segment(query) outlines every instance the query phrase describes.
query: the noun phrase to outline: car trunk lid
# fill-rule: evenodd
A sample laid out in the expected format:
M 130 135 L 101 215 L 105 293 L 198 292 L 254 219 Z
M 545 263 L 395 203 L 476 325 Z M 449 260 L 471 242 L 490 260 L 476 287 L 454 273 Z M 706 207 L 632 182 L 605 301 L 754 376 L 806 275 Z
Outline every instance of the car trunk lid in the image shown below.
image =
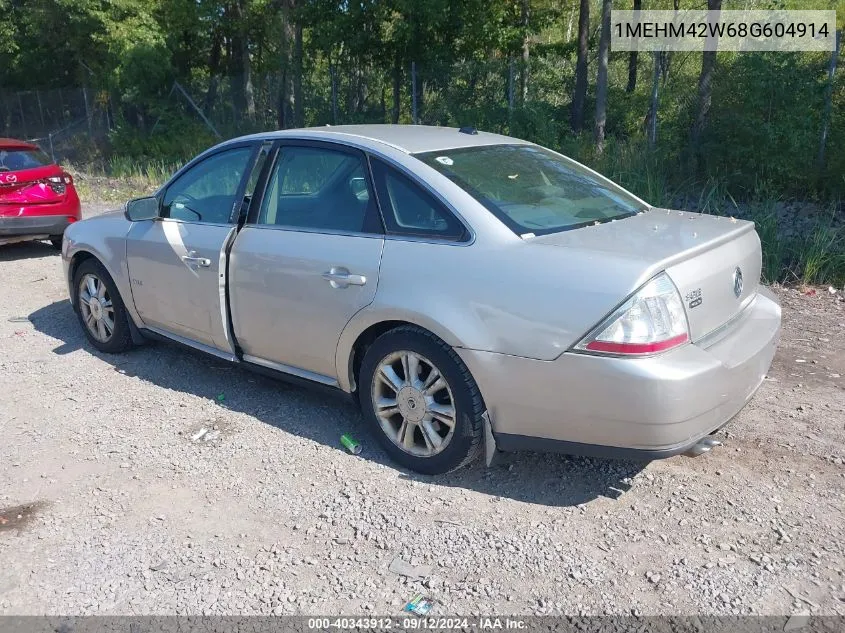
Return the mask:
M 0 215 L 4 214 L 3 206 L 19 207 L 23 205 L 46 204 L 60 202 L 66 194 L 62 191 L 58 192 L 47 182 L 48 178 L 64 175 L 62 169 L 55 164 L 37 167 L 12 171 L 0 171 Z M 9 209 L 5 209 L 5 213 L 10 213 Z
M 532 244 L 572 248 L 596 254 L 606 253 L 641 270 L 647 277 L 665 269 L 681 294 L 690 328 L 691 339 L 695 342 L 733 320 L 756 296 L 761 272 L 761 246 L 753 223 L 729 218 L 660 209 L 654 209 L 629 218 L 530 239 Z

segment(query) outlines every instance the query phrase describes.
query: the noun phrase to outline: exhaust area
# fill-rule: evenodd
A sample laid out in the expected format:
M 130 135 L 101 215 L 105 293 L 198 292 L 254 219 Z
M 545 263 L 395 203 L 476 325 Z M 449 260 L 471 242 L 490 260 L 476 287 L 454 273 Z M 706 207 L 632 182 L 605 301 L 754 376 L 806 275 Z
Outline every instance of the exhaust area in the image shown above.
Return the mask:
M 712 450 L 714 447 L 721 446 L 722 442 L 711 437 L 702 438 L 702 439 L 683 454 L 688 457 L 697 457 Z

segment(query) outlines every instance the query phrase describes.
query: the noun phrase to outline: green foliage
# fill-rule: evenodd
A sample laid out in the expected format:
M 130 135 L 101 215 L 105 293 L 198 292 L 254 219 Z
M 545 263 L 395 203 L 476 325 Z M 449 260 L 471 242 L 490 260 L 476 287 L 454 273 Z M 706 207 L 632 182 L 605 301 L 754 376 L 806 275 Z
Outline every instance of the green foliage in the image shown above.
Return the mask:
M 172 89 L 177 80 L 224 138 L 289 124 L 296 82 L 301 80 L 304 124 L 391 122 L 396 106 L 400 123 L 412 123 L 410 67 L 416 65 L 419 122 L 428 124 L 468 126 L 525 138 L 559 150 L 613 178 L 650 203 L 660 206 L 687 204 L 705 212 L 723 213 L 750 207 L 764 245 L 764 276 L 770 280 L 843 280 L 843 236 L 836 220 L 788 240 L 775 203 L 792 199 L 834 203 L 845 198 L 845 69 L 841 59 L 833 90 L 824 165 L 817 161 L 828 83 L 826 53 L 719 53 L 714 77 L 712 104 L 703 134 L 693 147 L 691 129 L 697 109 L 701 53 L 672 52 L 658 80 L 657 144 L 649 148 L 644 134 L 652 87 L 653 57 L 639 53 L 637 89 L 626 93 L 629 53 L 610 53 L 607 139 L 603 153 L 596 153 L 589 124 L 595 107 L 592 89 L 587 96 L 588 126 L 580 136 L 569 130 L 569 112 L 573 91 L 579 2 L 571 0 L 197 0 L 0 0 L 0 97 L 15 92 L 86 86 L 111 130 L 106 143 L 88 144 L 75 139 L 70 143 L 73 155 L 145 187 L 161 175 L 157 170 L 185 160 L 217 140 L 185 97 Z M 845 25 L 845 0 L 725 0 L 723 8 L 837 9 L 840 29 Z M 595 79 L 599 10 L 594 0 L 591 9 L 589 73 Z M 0 123 L 7 127 L 24 105 L 9 106 L 0 98 Z M 672 0 L 645 2 L 647 9 L 672 9 Z M 301 73 L 297 61 L 297 31 L 302 35 Z M 631 9 L 630 0 L 617 0 L 615 9 Z M 65 110 L 68 102 L 61 96 L 53 110 Z M 64 122 L 81 118 L 78 112 Z
M 148 132 L 129 125 L 120 125 L 110 136 L 110 144 L 113 149 L 112 160 L 118 164 L 124 159 L 131 163 L 140 161 L 145 163 L 154 162 L 173 163 L 186 161 L 201 151 L 214 144 L 216 140 L 210 131 L 201 123 L 189 117 L 167 114 L 158 121 L 152 131 Z

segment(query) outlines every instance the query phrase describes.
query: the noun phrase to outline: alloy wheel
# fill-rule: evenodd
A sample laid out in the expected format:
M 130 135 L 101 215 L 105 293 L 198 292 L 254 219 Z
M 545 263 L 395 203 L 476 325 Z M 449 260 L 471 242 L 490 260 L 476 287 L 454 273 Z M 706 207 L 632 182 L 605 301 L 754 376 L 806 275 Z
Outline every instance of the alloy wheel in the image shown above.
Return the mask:
M 115 326 L 115 317 L 113 304 L 107 288 L 103 280 L 93 274 L 88 273 L 81 278 L 78 291 L 79 307 L 83 322 L 91 335 L 100 342 L 105 343 L 111 339 Z
M 415 456 L 430 457 L 444 450 L 453 437 L 456 421 L 456 410 L 452 392 L 445 378 L 431 360 L 417 353 L 409 351 L 396 351 L 383 358 L 377 367 L 372 386 L 372 397 L 374 412 L 386 436 L 403 451 Z

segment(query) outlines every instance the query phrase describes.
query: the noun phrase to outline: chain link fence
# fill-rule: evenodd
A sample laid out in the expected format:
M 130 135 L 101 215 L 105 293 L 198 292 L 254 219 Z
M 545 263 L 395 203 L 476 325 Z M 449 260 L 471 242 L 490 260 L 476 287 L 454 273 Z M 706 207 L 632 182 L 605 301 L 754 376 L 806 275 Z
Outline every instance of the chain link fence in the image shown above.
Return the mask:
M 253 132 L 286 127 L 367 123 L 415 123 L 431 125 L 472 125 L 489 131 L 508 132 L 516 121 L 535 116 L 539 122 L 553 109 L 565 107 L 562 86 L 555 78 L 565 74 L 565 60 L 550 60 L 548 55 L 525 66 L 521 61 L 500 59 L 425 67 L 415 62 L 389 71 L 356 67 L 353 63 L 333 64 L 323 61 L 304 70 L 298 111 L 292 81 L 286 81 L 282 73 L 252 74 L 247 82 L 242 75 L 215 76 L 174 82 L 150 96 L 122 95 L 116 91 L 83 86 L 16 92 L 0 91 L 0 136 L 31 140 L 59 160 L 84 161 L 88 154 L 104 155 L 125 149 L 113 145 L 128 136 L 155 138 L 177 137 L 195 127 L 205 143 Z

